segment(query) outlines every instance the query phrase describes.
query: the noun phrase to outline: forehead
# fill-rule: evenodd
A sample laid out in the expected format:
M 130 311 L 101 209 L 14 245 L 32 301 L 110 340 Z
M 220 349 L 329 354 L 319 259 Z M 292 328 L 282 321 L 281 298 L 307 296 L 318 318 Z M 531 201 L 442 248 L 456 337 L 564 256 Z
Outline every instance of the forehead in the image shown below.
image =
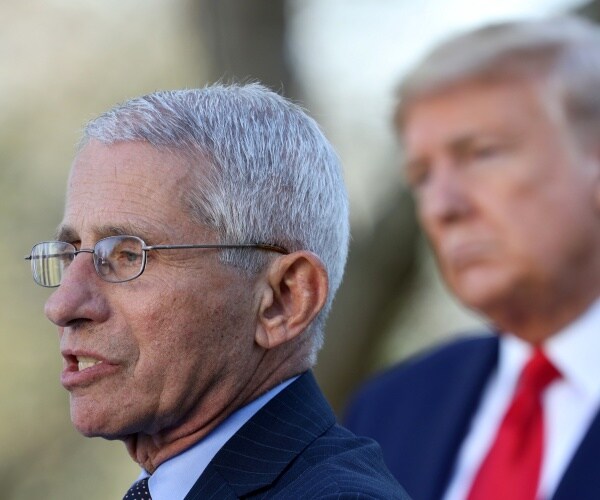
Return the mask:
M 170 226 L 175 226 L 189 218 L 184 203 L 184 195 L 189 188 L 190 177 L 188 164 L 179 156 L 166 151 L 159 151 L 147 143 L 137 142 L 124 142 L 106 146 L 93 140 L 82 149 L 75 159 L 69 178 L 66 199 L 65 213 L 61 228 L 83 235 L 87 232 L 98 232 L 97 228 L 130 227 L 138 232 L 145 230 L 153 231 Z
M 401 133 L 402 139 L 408 150 L 437 143 L 447 144 L 460 138 L 475 136 L 479 134 L 522 134 L 534 128 L 542 128 L 555 125 L 563 121 L 563 112 L 555 92 L 539 78 L 507 81 L 479 81 L 465 82 L 417 99 L 407 107 Z

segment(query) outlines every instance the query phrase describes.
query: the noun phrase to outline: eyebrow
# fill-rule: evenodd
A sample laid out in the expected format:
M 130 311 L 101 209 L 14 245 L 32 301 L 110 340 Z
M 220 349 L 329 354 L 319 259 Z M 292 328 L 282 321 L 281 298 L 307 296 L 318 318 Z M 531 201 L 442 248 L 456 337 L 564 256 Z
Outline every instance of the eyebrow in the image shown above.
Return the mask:
M 482 139 L 481 136 L 468 135 L 468 136 L 459 137 L 454 140 L 450 142 L 448 146 L 451 151 L 455 154 L 461 155 L 468 151 L 478 141 Z
M 453 138 L 443 143 L 443 148 L 448 150 L 455 154 L 458 153 L 462 153 L 469 149 L 472 145 L 478 141 L 487 139 L 491 137 L 495 138 L 499 137 L 499 140 L 507 141 L 512 139 L 509 137 L 501 137 L 497 134 L 486 132 L 466 132 Z M 404 163 L 404 168 L 416 168 L 422 166 L 424 162 L 423 159 L 418 156 L 414 158 L 408 158 Z
M 453 151 L 458 151 L 463 150 L 469 146 L 473 143 L 481 139 L 493 135 L 488 132 L 476 131 L 468 131 L 451 138 L 446 142 L 445 147 Z
M 143 228 L 135 224 L 128 223 L 126 224 L 117 224 L 119 225 L 110 224 L 92 227 L 93 234 L 96 235 L 97 239 L 101 239 L 110 236 L 130 235 L 140 237 L 145 236 L 144 241 L 152 239 L 147 238 L 149 231 L 148 227 Z M 68 224 L 61 224 L 58 228 L 55 234 L 56 240 L 61 241 L 71 242 L 79 240 L 80 238 L 78 231 Z
M 78 238 L 77 232 L 71 227 L 67 225 L 61 224 L 56 230 L 54 236 L 55 240 L 60 241 L 64 241 L 68 242 L 77 240 Z
M 487 133 L 467 131 L 450 139 L 443 144 L 443 148 L 449 151 L 454 155 L 460 155 L 466 152 L 478 141 L 490 136 L 491 134 Z M 424 168 L 428 168 L 429 164 L 429 159 L 417 156 L 413 158 L 407 158 L 403 163 L 403 168 L 408 178 L 412 172 L 417 172 Z

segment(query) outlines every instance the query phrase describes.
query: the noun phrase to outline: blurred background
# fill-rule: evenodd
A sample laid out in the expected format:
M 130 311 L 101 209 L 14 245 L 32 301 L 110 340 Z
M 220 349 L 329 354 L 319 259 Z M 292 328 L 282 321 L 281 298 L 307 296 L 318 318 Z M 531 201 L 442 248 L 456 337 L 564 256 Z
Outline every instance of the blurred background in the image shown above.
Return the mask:
M 351 200 L 353 240 L 346 278 L 334 307 L 316 374 L 336 411 L 341 412 L 351 391 L 369 374 L 455 333 L 481 325 L 478 319 L 457 305 L 444 290 L 414 219 L 412 203 L 401 181 L 401 157 L 390 126 L 394 88 L 404 72 L 437 42 L 451 34 L 495 20 L 578 11 L 597 18 L 597 3 L 571 0 L 506 0 L 497 3 L 472 0 L 174 0 L 0 0 L 0 228 L 5 236 L 0 242 L 0 476 L 3 500 L 120 498 L 139 471 L 120 442 L 82 438 L 69 422 L 67 395 L 58 382 L 61 365 L 55 330 L 43 315 L 43 304 L 49 292 L 33 284 L 25 257 L 34 242 L 51 238 L 61 215 L 67 173 L 82 124 L 118 101 L 160 89 L 202 86 L 215 80 L 234 81 L 259 80 L 304 105 L 320 123 L 342 157 Z

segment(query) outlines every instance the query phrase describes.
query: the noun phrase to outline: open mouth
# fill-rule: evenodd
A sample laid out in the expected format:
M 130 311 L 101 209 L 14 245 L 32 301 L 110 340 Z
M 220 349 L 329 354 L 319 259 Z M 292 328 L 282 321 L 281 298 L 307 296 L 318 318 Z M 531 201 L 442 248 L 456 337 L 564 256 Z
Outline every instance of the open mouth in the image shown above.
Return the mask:
M 118 371 L 118 365 L 111 363 L 104 359 L 100 359 L 89 354 L 84 355 L 68 354 L 65 352 L 63 355 L 64 363 L 61 375 L 61 384 L 68 390 L 73 390 L 77 388 L 89 386 L 91 384 Z
M 88 356 L 73 356 L 72 360 L 77 367 L 77 371 L 82 371 L 102 363 L 102 361 Z

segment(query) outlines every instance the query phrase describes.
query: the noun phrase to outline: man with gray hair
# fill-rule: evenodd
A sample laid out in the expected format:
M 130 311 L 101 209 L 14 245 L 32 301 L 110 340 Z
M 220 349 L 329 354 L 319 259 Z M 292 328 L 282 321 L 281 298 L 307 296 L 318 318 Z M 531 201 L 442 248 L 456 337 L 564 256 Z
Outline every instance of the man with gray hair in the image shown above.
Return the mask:
M 131 456 L 143 470 L 125 498 L 164 500 L 218 498 L 408 498 L 383 464 L 380 448 L 370 439 L 358 438 L 335 423 L 335 418 L 310 372 L 322 340 L 324 322 L 343 274 L 349 237 L 347 200 L 338 158 L 316 124 L 299 107 L 257 84 L 208 87 L 204 89 L 153 93 L 118 105 L 88 124 L 69 176 L 64 217 L 54 240 L 35 244 L 30 255 L 33 277 L 40 286 L 57 287 L 46 303 L 45 314 L 58 328 L 63 365 L 61 383 L 70 393 L 71 419 L 81 434 L 123 440 Z
M 593 23 L 570 17 L 555 19 L 501 23 L 458 36 L 434 50 L 405 80 L 400 90 L 396 121 L 406 156 L 406 174 L 415 199 L 419 220 L 430 241 L 445 283 L 458 299 L 488 320 L 494 333 L 456 340 L 392 369 L 367 384 L 351 403 L 345 421 L 351 430 L 376 438 L 382 445 L 387 464 L 415 500 L 460 499 L 595 499 L 600 496 L 600 143 L 600 29 Z

